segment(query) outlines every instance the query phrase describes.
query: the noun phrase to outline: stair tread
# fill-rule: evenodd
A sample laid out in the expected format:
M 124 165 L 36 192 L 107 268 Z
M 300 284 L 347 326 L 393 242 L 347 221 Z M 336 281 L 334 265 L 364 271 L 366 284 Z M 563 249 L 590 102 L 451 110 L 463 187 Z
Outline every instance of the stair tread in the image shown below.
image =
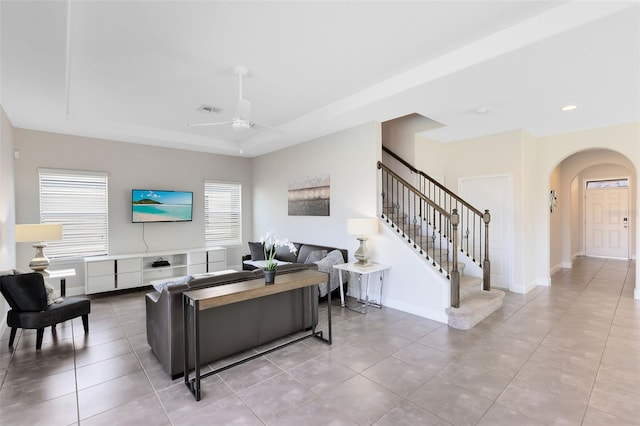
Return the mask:
M 460 299 L 463 300 L 469 297 L 474 294 L 481 292 L 482 290 L 483 279 L 480 277 L 461 275 L 459 283 L 460 293 Z
M 482 291 L 472 295 L 461 301 L 459 309 L 451 307 L 446 309 L 448 317 L 448 325 L 453 328 L 466 330 L 471 328 L 494 312 L 502 307 L 505 294 L 502 290 L 493 289 L 489 291 Z

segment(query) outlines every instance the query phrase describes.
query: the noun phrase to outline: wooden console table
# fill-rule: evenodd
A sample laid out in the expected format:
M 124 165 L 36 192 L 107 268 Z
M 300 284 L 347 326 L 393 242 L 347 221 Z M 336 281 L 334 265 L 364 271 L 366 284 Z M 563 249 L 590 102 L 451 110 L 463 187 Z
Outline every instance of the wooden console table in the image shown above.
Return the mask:
M 328 274 L 312 270 L 302 271 L 277 275 L 274 284 L 266 285 L 264 279 L 255 279 L 234 283 L 183 292 L 184 358 L 184 382 L 197 401 L 201 400 L 201 379 L 233 367 L 302 340 L 312 337 L 316 337 L 328 344 L 332 344 L 331 307 L 331 296 L 328 292 L 328 314 L 327 318 L 328 328 L 328 338 L 323 337 L 323 331 L 316 331 L 317 311 L 313 309 L 313 304 L 318 296 L 316 292 L 310 291 L 310 304 L 312 315 L 312 329 L 309 333 L 267 350 L 245 358 L 204 374 L 200 373 L 200 312 L 208 309 L 294 290 L 317 285 L 328 280 Z M 189 357 L 192 348 L 194 356 L 194 379 L 189 379 Z M 189 319 L 190 313 L 193 317 L 194 329 L 189 331 Z

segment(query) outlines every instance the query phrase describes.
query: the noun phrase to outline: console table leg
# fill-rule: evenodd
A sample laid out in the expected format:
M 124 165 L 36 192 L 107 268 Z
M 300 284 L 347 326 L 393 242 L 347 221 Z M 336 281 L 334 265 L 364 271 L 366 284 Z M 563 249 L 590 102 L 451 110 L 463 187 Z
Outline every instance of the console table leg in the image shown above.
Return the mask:
M 195 351 L 194 357 L 195 369 L 195 391 L 196 401 L 199 401 L 201 398 L 201 388 L 200 383 L 201 379 L 200 364 L 200 341 L 199 306 L 199 302 L 197 299 L 194 303 L 194 311 Z
M 183 325 L 184 347 L 184 382 L 191 391 L 192 389 L 189 380 L 189 339 L 188 316 L 189 302 L 187 298 L 183 296 Z

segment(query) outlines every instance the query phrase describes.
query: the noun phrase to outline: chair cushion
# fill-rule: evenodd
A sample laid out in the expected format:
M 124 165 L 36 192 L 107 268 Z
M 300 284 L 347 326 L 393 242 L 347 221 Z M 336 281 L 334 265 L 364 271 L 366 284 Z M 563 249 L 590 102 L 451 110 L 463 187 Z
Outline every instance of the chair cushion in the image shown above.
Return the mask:
M 12 309 L 21 312 L 39 312 L 47 309 L 47 296 L 43 276 L 38 273 L 30 273 L 26 274 L 0 276 L 0 290 Z
M 49 326 L 90 313 L 90 300 L 84 298 L 74 297 L 67 297 L 60 303 L 55 303 L 46 307 L 44 311 L 40 312 L 17 312 L 13 309 L 7 313 L 7 325 L 10 327 L 17 327 L 27 329 L 34 329 L 43 328 Z

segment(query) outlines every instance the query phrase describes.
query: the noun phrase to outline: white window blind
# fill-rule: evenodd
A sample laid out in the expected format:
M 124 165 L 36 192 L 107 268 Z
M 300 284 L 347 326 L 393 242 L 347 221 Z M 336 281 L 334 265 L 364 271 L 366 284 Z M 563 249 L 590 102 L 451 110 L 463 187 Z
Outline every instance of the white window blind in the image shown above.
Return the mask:
M 226 246 L 233 245 L 241 245 L 242 239 L 241 185 L 236 183 L 230 183 L 209 181 L 205 181 L 204 187 L 205 199 L 205 240 L 208 247 L 220 245 Z
M 107 173 L 43 169 L 39 169 L 40 197 L 40 223 L 63 223 L 63 241 L 47 242 L 46 254 L 50 258 L 82 257 L 108 254 L 108 177 Z

